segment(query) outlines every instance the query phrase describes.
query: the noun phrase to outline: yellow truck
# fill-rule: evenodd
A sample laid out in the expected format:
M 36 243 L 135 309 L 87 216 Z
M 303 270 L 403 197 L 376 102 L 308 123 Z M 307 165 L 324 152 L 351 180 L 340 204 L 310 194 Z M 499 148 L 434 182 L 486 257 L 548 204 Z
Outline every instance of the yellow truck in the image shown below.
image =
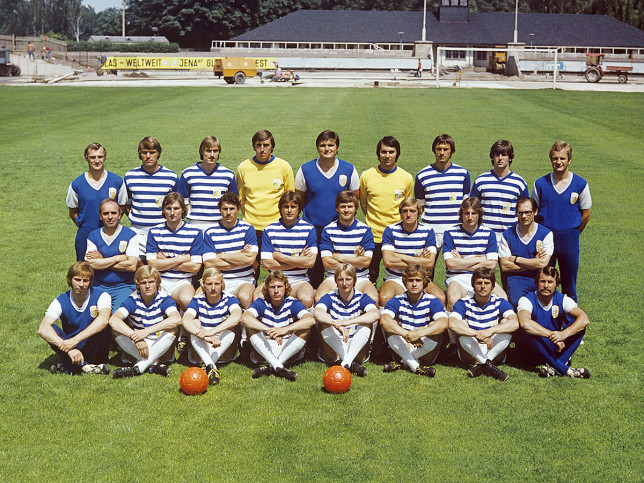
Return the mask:
M 275 59 L 255 59 L 239 57 L 216 58 L 213 70 L 214 75 L 220 78 L 223 77 L 227 84 L 243 84 L 247 77 L 255 77 L 261 69 L 275 69 Z

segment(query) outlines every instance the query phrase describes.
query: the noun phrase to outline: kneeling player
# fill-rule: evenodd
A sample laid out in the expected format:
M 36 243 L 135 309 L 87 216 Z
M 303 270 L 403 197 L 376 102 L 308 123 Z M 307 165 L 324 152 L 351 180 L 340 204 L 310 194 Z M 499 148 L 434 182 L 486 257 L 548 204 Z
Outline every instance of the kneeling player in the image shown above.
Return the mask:
M 438 299 L 424 291 L 430 280 L 430 276 L 420 264 L 411 264 L 403 271 L 402 278 L 406 288 L 406 292 L 389 300 L 385 306 L 381 316 L 380 322 L 386 334 L 389 345 L 402 359 L 404 363 L 412 372 L 430 377 L 434 377 L 436 370 L 430 366 L 437 359 L 440 348 L 441 336 L 447 328 L 448 322 L 444 306 Z M 395 362 L 391 362 L 384 365 L 383 372 L 392 372 L 401 368 L 402 364 Z
M 360 377 L 365 377 L 367 373 L 366 369 L 360 363 L 354 362 L 357 358 L 361 363 L 366 359 L 368 352 L 368 344 L 371 333 L 371 328 L 379 317 L 379 312 L 373 300 L 368 296 L 354 289 L 357 278 L 355 267 L 348 264 L 343 264 L 336 268 L 334 278 L 338 288 L 334 291 L 324 295 L 317 304 L 313 315 L 318 323 L 320 338 L 323 342 L 320 346 L 320 355 L 326 362 L 340 360 L 341 365 Z
M 105 330 L 107 326 L 111 309 L 111 299 L 108 293 L 90 287 L 94 278 L 94 269 L 86 262 L 76 262 L 68 269 L 67 282 L 71 289 L 57 297 L 49 306 L 37 332 L 62 359 L 62 363 L 53 364 L 50 369 L 51 373 L 63 372 L 70 374 L 86 373 L 109 374 L 109 367 L 101 362 L 107 360 L 109 332 Z M 61 320 L 61 327 L 54 325 L 57 320 Z
M 291 288 L 285 275 L 280 271 L 273 271 L 267 276 L 264 282 L 264 289 L 263 298 L 256 299 L 244 313 L 241 320 L 245 327 L 251 343 L 254 349 L 251 353 L 252 362 L 258 362 L 257 354 L 270 364 L 258 367 L 253 370 L 252 377 L 256 378 L 273 373 L 277 376 L 293 381 L 298 377 L 295 372 L 285 368 L 284 364 L 303 350 L 311 328 L 315 322 L 311 315 L 300 301 L 290 296 Z
M 164 291 L 160 290 L 161 276 L 155 268 L 146 265 L 139 268 L 135 274 L 135 283 L 138 289 L 126 299 L 122 305 L 112 316 L 109 321 L 111 327 L 117 343 L 125 352 L 137 361 L 132 367 L 125 367 L 114 370 L 113 377 L 118 378 L 137 376 L 148 370 L 166 377 L 170 369 L 167 365 L 157 362 L 172 346 L 177 334 L 181 318 L 174 301 Z
M 532 363 L 545 365 L 540 368 L 540 377 L 547 377 L 555 375 L 583 378 L 590 378 L 590 371 L 585 368 L 573 368 L 568 366 L 572 355 L 580 344 L 589 321 L 585 312 L 579 308 L 574 300 L 556 290 L 560 280 L 558 270 L 549 266 L 538 270 L 536 277 L 537 290 L 519 299 L 518 308 L 519 322 L 524 333 L 516 341 L 518 351 Z
M 206 370 L 211 386 L 219 383 L 220 375 L 216 365 L 219 360 L 226 362 L 232 360 L 236 353 L 235 339 L 237 330 L 236 329 L 242 314 L 241 308 L 238 299 L 223 292 L 225 287 L 222 273 L 213 267 L 204 270 L 201 282 L 203 292 L 195 296 L 189 304 L 187 310 L 182 319 L 182 325 L 190 335 L 190 340 L 194 350 L 206 366 Z M 189 352 L 190 362 L 195 363 L 191 357 L 193 353 Z
M 506 381 L 508 376 L 494 364 L 504 361 L 506 351 L 511 339 L 511 333 L 519 328 L 518 319 L 511 305 L 505 300 L 492 294 L 495 283 L 495 274 L 493 269 L 485 268 L 478 268 L 473 271 L 471 282 L 475 294 L 459 300 L 455 303 L 449 319 L 449 328 L 458 336 L 458 355 L 462 362 L 469 363 L 476 362 L 468 371 L 469 377 L 477 377 L 484 373 L 489 376 L 499 380 Z

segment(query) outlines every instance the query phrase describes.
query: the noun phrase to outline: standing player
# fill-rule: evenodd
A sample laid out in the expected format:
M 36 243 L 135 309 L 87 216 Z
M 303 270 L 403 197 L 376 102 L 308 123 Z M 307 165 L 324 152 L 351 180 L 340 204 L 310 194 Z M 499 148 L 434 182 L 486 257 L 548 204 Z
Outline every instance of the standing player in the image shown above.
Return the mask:
M 382 250 L 386 276 L 379 293 L 380 303 L 383 307 L 391 298 L 404 292 L 405 288 L 402 279 L 403 270 L 411 264 L 421 264 L 430 274 L 434 269 L 437 249 L 434 232 L 431 226 L 417 222 L 422 213 L 422 206 L 413 196 L 403 199 L 399 207 L 401 221 L 386 227 L 383 236 Z M 431 280 L 424 289 L 437 298 L 444 304 L 445 302 L 445 293 Z
M 190 303 L 182 319 L 182 326 L 189 333 L 192 347 L 206 367 L 210 385 L 219 384 L 220 374 L 216 366 L 219 361 L 228 362 L 235 357 L 237 348 L 235 344 L 237 329 L 242 313 L 238 300 L 233 296 L 227 295 L 224 291 L 225 286 L 222 273 L 214 268 L 206 268 L 200 281 L 203 292 L 195 296 Z M 191 363 L 197 363 L 192 358 L 189 351 L 189 358 Z
M 123 208 L 127 200 L 126 187 L 121 177 L 105 170 L 106 150 L 101 144 L 95 142 L 90 144 L 85 148 L 84 155 L 88 165 L 88 172 L 77 177 L 69 186 L 66 201 L 69 211 L 69 216 L 78 228 L 75 241 L 76 257 L 78 261 L 84 260 L 86 251 L 86 242 L 90 232 L 100 227 L 99 206 L 102 201 L 107 198 L 114 199 Z
M 464 363 L 475 364 L 467 370 L 470 377 L 477 377 L 483 374 L 502 381 L 507 380 L 508 376 L 495 365 L 504 361 L 507 348 L 512 338 L 511 333 L 520 328 L 517 316 L 509 302 L 492 294 L 492 290 L 495 285 L 495 275 L 493 269 L 485 268 L 478 268 L 472 274 L 471 283 L 474 289 L 474 295 L 459 300 L 455 303 L 449 318 L 449 328 L 458 336 L 458 356 Z
M 318 251 L 315 230 L 311 224 L 298 218 L 302 208 L 302 200 L 296 192 L 288 191 L 279 199 L 279 209 L 282 216 L 278 221 L 267 226 L 264 230 L 261 257 L 264 268 L 269 271 L 280 270 L 287 276 L 291 287 L 291 296 L 300 300 L 307 309 L 312 308 L 315 292 L 309 281 L 307 270 L 312 267 L 316 260 Z M 255 290 L 255 298 L 262 296 L 264 283 Z
M 352 373 L 362 377 L 366 377 L 367 371 L 361 364 L 368 357 L 368 344 L 373 324 L 379 320 L 379 312 L 373 300 L 366 295 L 355 290 L 355 285 L 357 278 L 355 267 L 348 264 L 342 264 L 336 268 L 334 277 L 338 289 L 323 296 L 317 304 L 313 314 L 318 324 L 319 340 L 321 340 L 319 357 L 331 365 L 339 359 L 340 364 Z
M 254 267 L 257 263 L 258 246 L 255 231 L 252 225 L 237 218 L 240 207 L 240 203 L 236 194 L 232 192 L 225 192 L 219 200 L 219 208 L 222 218 L 216 225 L 206 230 L 204 234 L 203 255 L 204 268 L 215 268 L 222 271 L 227 293 L 236 297 L 240 301 L 242 309 L 247 309 L 253 300 L 253 293 L 255 288 Z
M 553 169 L 552 173 L 536 180 L 534 186 L 532 196 L 537 202 L 539 214 L 537 220 L 553 232 L 555 249 L 549 265 L 554 266 L 558 262 L 561 274 L 562 292 L 577 302 L 577 293 L 576 286 L 579 264 L 579 238 L 590 218 L 592 202 L 588 184 L 583 178 L 571 172 L 569 168 L 572 158 L 572 148 L 569 144 L 562 141 L 556 141 L 550 149 L 550 158 Z
M 589 323 L 588 316 L 577 306 L 576 302 L 566 295 L 559 293 L 556 289 L 559 282 L 559 274 L 554 267 L 549 266 L 538 270 L 536 278 L 537 290 L 519 299 L 518 310 L 519 321 L 524 334 L 516 340 L 517 350 L 530 362 L 536 364 L 545 364 L 539 371 L 540 377 L 549 377 L 555 375 L 564 375 L 575 378 L 590 378 L 590 371 L 585 368 L 573 368 L 568 365 L 573 354 L 581 343 L 586 328 Z
M 468 171 L 464 168 L 451 162 L 451 158 L 455 151 L 455 143 L 452 137 L 446 134 L 441 134 L 435 138 L 431 146 L 435 157 L 435 162 L 421 170 L 417 175 L 415 180 L 414 195 L 424 206 L 424 210 L 421 221 L 431 225 L 435 233 L 438 253 L 441 249 L 443 244 L 443 233 L 448 229 L 455 226 L 459 223 L 459 208 L 463 200 L 468 197 L 470 190 L 470 176 Z M 429 275 L 433 280 L 433 271 Z
M 369 268 L 369 278 L 372 283 L 376 285 L 380 270 L 380 263 L 382 259 L 382 249 L 383 233 L 386 227 L 400 220 L 399 207 L 403 200 L 413 195 L 413 176 L 396 164 L 401 152 L 400 142 L 394 136 L 386 136 L 378 142 L 376 152 L 380 164 L 367 170 L 360 175 L 360 202 L 362 210 L 366 217 L 366 224 L 372 229 L 375 248 Z
M 536 290 L 535 277 L 538 269 L 548 266 L 554 247 L 552 231 L 534 221 L 538 212 L 536 200 L 529 198 L 520 198 L 516 207 L 518 221 L 517 225 L 507 229 L 502 235 L 499 252 L 501 270 L 507 279 L 508 298 L 512 306 L 516 307 L 520 298 Z
M 256 299 L 242 316 L 242 322 L 246 328 L 251 343 L 254 350 L 251 354 L 251 360 L 257 364 L 260 360 L 257 354 L 269 364 L 255 368 L 252 373 L 252 377 L 256 378 L 273 373 L 277 376 L 294 382 L 298 374 L 288 369 L 283 365 L 302 353 L 311 329 L 315 322 L 311 315 L 300 301 L 290 296 L 290 286 L 285 275 L 279 271 L 269 272 L 264 283 L 264 297 Z
M 458 213 L 460 225 L 452 229 L 447 230 L 444 235 L 444 258 L 446 266 L 447 306 L 448 311 L 452 310 L 454 303 L 458 300 L 474 293 L 471 283 L 471 276 L 473 271 L 478 268 L 488 268 L 495 270 L 498 258 L 498 252 L 495 232 L 481 226 L 483 212 L 480 201 L 476 198 L 467 198 L 462 203 Z M 495 286 L 492 293 L 505 299 L 506 295 L 499 286 Z
M 514 155 L 513 145 L 508 140 L 497 140 L 490 149 L 490 157 L 493 169 L 477 177 L 473 184 L 470 196 L 478 198 L 481 202 L 484 212 L 482 225 L 494 231 L 497 237 L 497 244 L 501 242 L 501 234 L 516 223 L 516 203 L 519 198 L 529 196 L 527 184 L 523 178 L 510 170 Z
M 87 242 L 86 260 L 94 270 L 94 281 L 93 286 L 109 294 L 112 301 L 112 310 L 118 309 L 123 301 L 135 290 L 134 276 L 137 266 L 139 251 L 139 243 L 137 234 L 129 228 L 118 224 L 121 217 L 121 209 L 117 202 L 107 198 L 99 205 L 99 214 L 103 227 L 90 232 Z
M 161 290 L 161 276 L 155 268 L 146 265 L 140 267 L 135 274 L 136 291 L 129 296 L 109 320 L 115 339 L 120 348 L 137 361 L 133 366 L 116 369 L 113 373 L 113 378 L 121 378 L 141 375 L 149 369 L 153 373 L 165 376 L 169 375 L 170 367 L 159 361 L 170 349 L 176 337 L 181 321 L 181 317 L 173 300 Z
M 146 249 L 146 257 L 149 265 L 161 273 L 161 287 L 177 304 L 180 310 L 184 313 L 195 292 L 192 283 L 193 276 L 200 270 L 202 262 L 202 254 L 201 254 L 203 235 L 200 229 L 192 226 L 183 221 L 187 210 L 182 196 L 174 191 L 165 196 L 162 205 L 163 214 L 166 222 L 151 229 L 148 234 Z
M 316 240 L 319 244 L 322 229 L 338 217 L 333 204 L 338 193 L 345 190 L 353 191 L 358 197 L 359 191 L 359 180 L 357 171 L 353 165 L 337 157 L 340 141 L 339 136 L 335 131 L 326 130 L 319 134 L 316 140 L 316 147 L 319 154 L 318 158 L 305 163 L 299 168 L 295 177 L 295 191 L 301 198 L 304 205 L 302 219 L 314 226 L 316 231 Z M 322 281 L 324 273 L 320 255 L 316 259 L 316 263 L 309 273 L 313 286 L 317 288 Z
M 159 160 L 162 150 L 160 143 L 155 137 L 147 136 L 141 140 L 138 146 L 138 155 L 141 162 L 141 166 L 128 171 L 124 178 L 128 196 L 127 214 L 131 223 L 130 228 L 140 237 L 139 257 L 143 262 L 145 259 L 145 248 L 148 232 L 150 228 L 164 222 L 161 206 L 163 199 L 169 192 L 173 191 L 178 179 L 175 173 L 159 164 Z
M 436 360 L 440 351 L 442 335 L 447 328 L 448 322 L 447 315 L 443 306 L 438 299 L 426 293 L 424 289 L 430 279 L 429 274 L 421 265 L 411 264 L 403 272 L 402 276 L 406 291 L 388 301 L 382 312 L 380 323 L 386 334 L 388 344 L 410 370 L 417 374 L 434 378 L 436 372 L 435 368 L 431 366 Z M 392 372 L 404 367 L 397 361 L 385 364 L 383 372 Z
M 213 226 L 222 218 L 218 208 L 218 203 L 224 193 L 230 191 L 238 194 L 236 179 L 234 172 L 218 163 L 221 150 L 221 144 L 215 136 L 208 136 L 203 139 L 199 148 L 199 153 L 201 161 L 183 171 L 179 180 L 176 191 L 182 195 L 189 206 L 188 220 L 190 224 L 200 227 L 204 231 L 208 228 Z
M 50 369 L 51 373 L 63 372 L 70 374 L 88 373 L 109 374 L 109 369 L 106 363 L 109 346 L 109 333 L 106 329 L 110 315 L 111 300 L 109 294 L 91 287 L 94 276 L 93 268 L 86 262 L 75 262 L 68 271 L 67 280 L 70 290 L 57 297 L 49 306 L 37 332 L 62 359 L 62 363 L 53 364 Z M 58 319 L 61 323 L 61 327 L 54 325 Z
M 327 277 L 322 283 L 315 294 L 316 304 L 323 295 L 337 288 L 334 278 L 334 273 L 338 266 L 345 263 L 351 264 L 356 268 L 357 276 L 356 288 L 370 297 L 378 304 L 378 291 L 368 278 L 368 269 L 374 249 L 373 235 L 371 229 L 365 224 L 354 218 L 358 208 L 358 197 L 352 191 L 343 191 L 336 196 L 335 205 L 339 218 L 325 227 L 322 233 L 319 247 Z
M 239 191 L 239 199 L 244 219 L 256 229 L 256 237 L 261 251 L 262 232 L 266 226 L 278 219 L 280 215 L 278 205 L 280 197 L 286 192 L 294 189 L 294 180 L 292 168 L 286 161 L 272 155 L 275 145 L 275 141 L 272 134 L 266 130 L 259 130 L 252 136 L 252 145 L 256 155 L 244 161 L 238 166 L 237 175 L 237 183 Z M 256 279 L 259 272 L 259 267 L 256 273 Z

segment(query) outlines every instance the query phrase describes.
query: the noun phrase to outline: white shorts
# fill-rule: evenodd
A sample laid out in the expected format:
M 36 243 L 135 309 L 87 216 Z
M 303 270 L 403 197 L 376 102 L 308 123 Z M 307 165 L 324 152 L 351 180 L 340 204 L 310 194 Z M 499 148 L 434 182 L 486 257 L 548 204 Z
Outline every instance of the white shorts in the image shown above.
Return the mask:
M 464 288 L 468 292 L 467 296 L 474 296 L 474 291 L 471 283 L 472 273 L 468 273 L 464 274 L 459 274 L 446 278 L 446 287 L 449 287 L 449 283 L 456 282 Z
M 219 225 L 218 221 L 213 221 L 193 220 L 187 219 L 187 222 L 191 225 L 199 228 L 204 232 L 209 228 L 219 226 Z
M 225 287 L 224 291 L 232 296 L 242 284 L 250 284 L 254 290 L 255 286 L 255 282 L 253 278 L 239 278 L 235 279 L 224 279 L 224 283 Z
M 173 292 L 185 285 L 193 286 L 190 279 L 173 280 L 167 280 L 162 277 L 161 288 L 170 296 L 172 296 Z
M 139 260 L 145 258 L 146 250 L 147 239 L 148 233 L 151 227 L 146 227 L 138 225 L 131 225 L 130 228 L 138 235 L 139 241 Z
M 367 282 L 371 283 L 370 279 L 367 277 L 358 277 L 355 284 L 355 287 L 359 286 L 357 285 L 363 282 Z M 333 275 L 326 277 L 325 281 L 330 280 L 334 282 L 335 284 L 335 280 L 334 275 Z
M 275 357 L 279 357 L 280 354 L 288 340 L 292 337 L 297 337 L 293 334 L 289 334 L 288 336 L 282 338 L 282 345 L 278 344 L 277 340 L 270 338 L 265 335 L 265 337 L 268 343 L 272 353 Z M 255 364 L 260 364 L 266 362 L 262 356 L 253 348 L 250 354 L 250 360 Z M 296 353 L 292 358 L 285 362 L 290 364 L 298 361 L 303 358 L 306 350 L 306 346 Z
M 444 232 L 436 232 L 435 230 L 435 235 L 437 254 L 442 249 L 443 243 Z
M 298 285 L 304 283 L 310 283 L 310 279 L 307 277 L 302 277 L 288 277 L 289 285 L 293 288 Z
M 402 277 L 397 277 L 391 276 L 393 277 L 388 277 L 384 278 L 383 282 L 387 282 L 389 281 L 394 282 L 401 286 L 405 291 L 406 289 L 406 288 L 403 282 Z

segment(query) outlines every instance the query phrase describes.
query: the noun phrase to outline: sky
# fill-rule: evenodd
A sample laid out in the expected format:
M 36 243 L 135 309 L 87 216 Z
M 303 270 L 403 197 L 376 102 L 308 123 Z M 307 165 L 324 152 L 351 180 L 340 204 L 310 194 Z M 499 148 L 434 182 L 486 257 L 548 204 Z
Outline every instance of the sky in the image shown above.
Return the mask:
M 115 7 L 122 8 L 122 0 L 83 0 L 82 3 L 89 6 L 93 7 L 96 12 L 99 12 L 108 8 Z

